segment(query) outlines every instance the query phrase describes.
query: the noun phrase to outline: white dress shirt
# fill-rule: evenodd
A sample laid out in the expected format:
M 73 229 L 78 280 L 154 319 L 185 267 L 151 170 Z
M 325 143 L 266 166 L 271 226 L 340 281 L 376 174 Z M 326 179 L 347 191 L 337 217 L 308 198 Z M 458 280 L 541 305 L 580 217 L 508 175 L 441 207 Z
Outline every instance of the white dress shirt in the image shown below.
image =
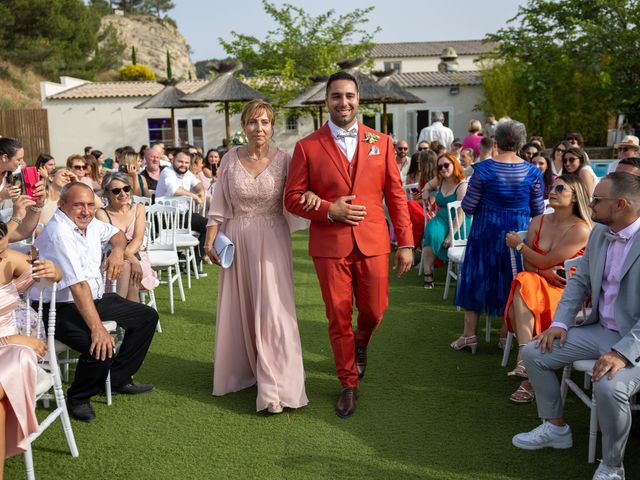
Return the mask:
M 104 293 L 104 285 L 101 267 L 103 246 L 120 230 L 114 226 L 103 222 L 94 218 L 89 224 L 84 235 L 68 216 L 58 209 L 52 218 L 45 226 L 40 236 L 33 242 L 40 252 L 40 258 L 50 260 L 59 266 L 63 274 L 63 278 L 58 284 L 56 303 L 74 302 L 69 286 L 86 281 L 90 287 L 94 299 L 100 299 Z M 50 302 L 50 295 L 48 290 L 45 294 L 44 302 Z
M 332 135 L 338 146 L 349 162 L 351 162 L 357 148 L 358 136 L 357 138 L 358 128 L 358 124 L 357 122 L 347 131 L 337 126 L 330 120 L 328 120 L 328 125 L 331 131 Z M 348 133 L 355 132 L 356 136 L 342 137 L 338 137 L 338 133 Z
M 201 183 L 200 180 L 195 177 L 191 171 L 187 170 L 185 174 L 181 176 L 179 176 L 173 167 L 163 168 L 159 177 L 155 193 L 156 198 L 168 196 L 174 196 L 179 187 L 187 191 L 192 191 L 192 188 Z
M 452 131 L 449 127 L 444 126 L 442 122 L 433 122 L 429 127 L 425 127 L 420 133 L 417 144 L 423 141 L 431 142 L 437 139 L 449 151 L 454 140 L 454 136 Z

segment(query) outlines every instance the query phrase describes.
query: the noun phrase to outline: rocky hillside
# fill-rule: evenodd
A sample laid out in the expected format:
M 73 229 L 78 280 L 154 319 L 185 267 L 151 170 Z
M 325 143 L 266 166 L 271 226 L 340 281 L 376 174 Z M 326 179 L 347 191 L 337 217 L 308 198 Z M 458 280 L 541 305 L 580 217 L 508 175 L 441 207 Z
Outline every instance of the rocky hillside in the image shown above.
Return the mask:
M 195 67 L 191 60 L 188 43 L 175 27 L 155 16 L 129 16 L 109 15 L 102 18 L 101 30 L 110 25 L 116 30 L 120 42 L 125 45 L 122 60 L 123 65 L 131 64 L 131 48 L 135 47 L 136 51 L 137 63 L 146 65 L 155 73 L 158 78 L 166 78 L 166 51 L 170 54 L 173 77 L 180 79 L 196 78 Z
M 19 68 L 4 60 L 0 60 L 0 109 L 28 109 L 41 107 L 40 96 L 40 82 L 45 79 L 29 70 Z

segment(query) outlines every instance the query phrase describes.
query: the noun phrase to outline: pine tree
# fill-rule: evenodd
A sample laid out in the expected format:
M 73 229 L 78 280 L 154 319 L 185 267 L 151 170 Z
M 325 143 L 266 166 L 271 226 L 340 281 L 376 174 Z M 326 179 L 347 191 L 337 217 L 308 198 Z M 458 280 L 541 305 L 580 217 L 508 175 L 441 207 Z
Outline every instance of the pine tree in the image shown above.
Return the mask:
M 173 78 L 172 76 L 171 59 L 168 49 L 166 52 L 166 67 L 167 79 L 171 80 Z
M 170 0 L 144 0 L 143 10 L 147 13 L 161 18 L 161 14 L 167 12 L 175 7 L 174 3 Z
M 137 61 L 136 50 L 135 46 L 132 46 L 131 53 L 131 61 L 132 65 L 137 65 Z

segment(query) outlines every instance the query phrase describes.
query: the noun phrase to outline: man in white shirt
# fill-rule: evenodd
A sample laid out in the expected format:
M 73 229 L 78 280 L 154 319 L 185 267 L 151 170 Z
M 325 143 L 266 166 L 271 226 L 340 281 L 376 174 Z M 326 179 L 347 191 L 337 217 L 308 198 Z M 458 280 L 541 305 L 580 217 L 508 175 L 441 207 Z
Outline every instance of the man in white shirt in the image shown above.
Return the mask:
M 435 140 L 437 140 L 444 145 L 447 150 L 450 150 L 454 137 L 452 130 L 444 125 L 444 114 L 441 112 L 432 112 L 432 124 L 428 127 L 423 128 L 418 139 L 418 144 L 424 140 L 430 143 Z
M 110 372 L 112 389 L 115 393 L 138 394 L 153 391 L 153 385 L 134 384 L 132 376 L 141 366 L 153 338 L 158 318 L 157 311 L 143 304 L 136 303 L 112 293 L 105 294 L 101 263 L 103 247 L 109 242 L 112 251 L 105 264 L 107 279 L 111 281 L 117 279 L 122 269 L 127 242 L 123 233 L 117 228 L 94 218 L 95 211 L 94 194 L 90 187 L 77 181 L 63 187 L 58 204 L 59 208 L 33 244 L 40 250 L 40 257 L 55 262 L 63 272 L 64 277 L 58 284 L 56 299 L 57 320 L 56 325 L 56 339 L 80 353 L 74 380 L 67 393 L 67 401 L 70 414 L 78 420 L 89 422 L 96 418 L 90 403 L 90 398 L 100 392 Z M 114 340 L 103 325 L 103 321 L 115 321 L 126 331 L 119 353 L 114 355 Z M 45 298 L 43 320 L 47 323 L 50 297 Z
M 408 144 L 405 140 L 401 140 L 397 142 L 395 147 L 396 153 L 396 162 L 399 169 L 402 182 L 404 185 L 406 182 L 406 177 L 409 170 L 410 164 L 410 160 L 408 156 L 408 151 L 409 149 Z
M 158 180 L 156 191 L 156 198 L 178 196 L 186 196 L 191 197 L 199 206 L 205 203 L 205 190 L 201 181 L 195 177 L 189 169 L 191 157 L 187 149 L 179 151 L 175 155 L 171 167 L 163 169 Z M 201 258 L 201 252 L 204 252 L 204 243 L 206 235 L 206 229 L 207 221 L 205 217 L 196 213 L 192 213 L 191 220 L 192 226 L 192 230 L 198 232 L 200 243 L 199 250 L 196 251 L 196 262 L 199 266 Z M 206 276 L 206 272 L 200 271 L 198 276 Z

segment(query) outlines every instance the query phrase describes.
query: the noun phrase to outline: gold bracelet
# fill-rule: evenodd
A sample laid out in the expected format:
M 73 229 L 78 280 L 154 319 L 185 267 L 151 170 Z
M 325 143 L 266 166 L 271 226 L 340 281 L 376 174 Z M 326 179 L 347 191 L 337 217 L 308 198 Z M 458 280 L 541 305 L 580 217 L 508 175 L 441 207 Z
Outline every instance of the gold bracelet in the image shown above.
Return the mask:
M 22 219 L 19 218 L 15 216 L 12 216 L 10 219 L 10 221 L 12 221 L 18 225 L 19 227 L 22 223 Z
M 4 336 L 6 337 L 0 337 L 0 346 L 5 346 L 9 345 L 8 338 L 8 337 Z

